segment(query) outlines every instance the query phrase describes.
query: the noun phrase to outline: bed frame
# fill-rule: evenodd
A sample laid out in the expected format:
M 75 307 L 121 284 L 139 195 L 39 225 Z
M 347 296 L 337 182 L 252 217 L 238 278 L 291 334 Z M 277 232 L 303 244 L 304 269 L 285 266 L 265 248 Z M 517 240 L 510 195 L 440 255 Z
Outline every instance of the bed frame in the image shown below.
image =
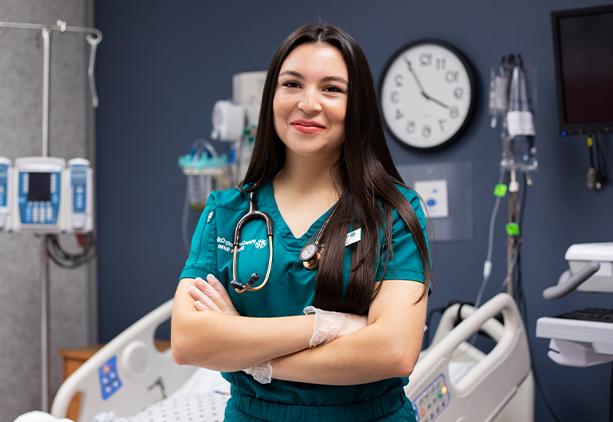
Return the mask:
M 533 422 L 534 391 L 526 332 L 515 302 L 509 295 L 501 293 L 477 309 L 467 306 L 454 305 L 443 314 L 431 346 L 422 353 L 405 391 L 414 404 L 419 420 L 458 421 Z M 169 349 L 160 353 L 154 345 L 154 334 L 158 326 L 171 318 L 172 299 L 151 312 L 128 328 L 89 359 L 62 384 L 54 400 L 51 412 L 55 417 L 66 417 L 69 404 L 76 393 L 80 394 L 79 421 L 90 421 L 99 412 L 110 411 L 119 416 L 133 416 L 148 406 L 166 397 L 186 382 L 197 368 L 189 366 L 180 366 L 174 363 Z M 497 344 L 486 355 L 471 345 L 470 341 L 479 330 L 486 332 Z M 463 365 L 465 373 L 461 376 L 454 375 L 449 367 Z M 502 312 L 504 324 L 495 319 Z M 458 315 L 463 321 L 456 326 Z

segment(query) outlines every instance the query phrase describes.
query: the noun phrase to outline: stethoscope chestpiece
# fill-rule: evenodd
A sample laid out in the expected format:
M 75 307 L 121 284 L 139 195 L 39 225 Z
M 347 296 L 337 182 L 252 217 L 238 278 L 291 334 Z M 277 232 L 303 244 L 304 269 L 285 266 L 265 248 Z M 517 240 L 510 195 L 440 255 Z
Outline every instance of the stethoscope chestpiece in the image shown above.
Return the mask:
M 316 243 L 311 243 L 309 242 L 304 246 L 300 252 L 300 259 L 303 261 L 308 261 L 312 259 L 316 256 L 318 251 L 318 247 Z
M 318 265 L 320 254 L 319 248 L 317 242 L 309 242 L 302 248 L 300 252 L 299 257 L 302 262 L 304 267 L 310 270 L 316 268 Z

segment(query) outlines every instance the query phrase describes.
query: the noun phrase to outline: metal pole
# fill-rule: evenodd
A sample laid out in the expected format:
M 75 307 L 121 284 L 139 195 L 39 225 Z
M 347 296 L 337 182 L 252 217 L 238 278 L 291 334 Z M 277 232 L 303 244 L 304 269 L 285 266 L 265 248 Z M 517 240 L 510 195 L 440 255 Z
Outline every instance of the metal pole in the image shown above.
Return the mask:
M 521 234 L 519 225 L 520 211 L 519 184 L 517 180 L 517 169 L 511 169 L 509 174 L 510 178 L 509 183 L 508 208 L 508 221 L 507 232 L 508 236 L 507 241 L 507 291 L 513 298 L 517 286 L 516 285 L 518 270 L 518 263 Z
M 50 390 L 50 354 L 49 331 L 49 259 L 46 247 L 46 235 L 43 235 L 41 255 L 42 270 L 41 291 L 41 361 L 42 374 L 41 391 L 42 410 L 47 412 L 49 410 Z M 49 157 L 49 112 L 50 86 L 51 34 L 48 28 L 41 28 L 41 34 L 43 41 L 43 91 L 42 114 L 42 157 Z
M 49 412 L 50 387 L 50 358 L 49 351 L 50 347 L 49 340 L 49 259 L 46 246 L 46 235 L 43 235 L 41 246 L 41 270 L 42 274 L 41 279 L 41 371 L 42 375 L 41 390 L 42 411 Z
M 515 237 L 508 234 L 507 241 L 507 277 L 506 275 L 507 283 L 507 293 L 513 297 L 514 297 L 514 267 L 515 269 L 514 260 L 514 247 Z M 514 212 L 516 204 L 517 196 L 517 192 L 510 192 L 508 198 L 508 219 L 509 223 L 515 222 L 515 212 Z
M 95 259 L 87 264 L 88 278 L 88 315 L 88 344 L 98 344 L 98 327 L 97 278 L 97 260 Z M 95 127 L 95 113 L 92 108 L 88 108 L 86 113 L 87 121 L 87 155 L 93 168 L 97 168 L 96 163 L 96 151 L 95 138 L 96 134 Z M 86 8 L 87 24 L 94 23 L 94 8 L 92 2 L 86 2 Z M 93 204 L 97 204 L 96 191 L 95 188 L 92 193 Z M 92 64 L 90 79 L 90 90 L 93 77 L 93 66 Z M 97 239 L 97 230 L 94 226 L 94 235 Z M 91 51 L 90 53 L 90 61 L 91 59 Z
M 29 30 L 41 30 L 45 28 L 50 31 L 70 32 L 77 33 L 90 34 L 102 39 L 102 33 L 98 29 L 94 28 L 65 25 L 67 24 L 60 20 L 57 25 L 49 25 L 26 23 L 0 21 L 0 28 L 20 29 Z
M 42 157 L 48 157 L 49 153 L 49 108 L 50 86 L 49 88 L 50 80 L 50 65 L 51 53 L 50 46 L 51 34 L 48 28 L 45 27 L 41 29 L 41 33 L 43 40 L 43 92 L 42 115 Z

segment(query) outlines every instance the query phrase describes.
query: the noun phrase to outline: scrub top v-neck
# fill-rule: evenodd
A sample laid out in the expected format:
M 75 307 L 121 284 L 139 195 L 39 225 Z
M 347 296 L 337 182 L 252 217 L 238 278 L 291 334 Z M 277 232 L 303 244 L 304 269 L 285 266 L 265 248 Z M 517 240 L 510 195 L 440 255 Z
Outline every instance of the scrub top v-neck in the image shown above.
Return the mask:
M 311 237 L 315 236 L 332 211 L 332 207 L 317 219 L 303 236 L 296 238 L 283 219 L 275 201 L 272 183 L 268 182 L 256 192 L 256 208 L 270 214 L 273 224 L 273 239 L 274 257 L 268 285 L 260 291 L 238 294 L 228 286 L 232 276 L 232 242 L 234 229 L 239 219 L 248 211 L 249 205 L 248 195 L 235 188 L 222 191 L 216 191 L 211 194 L 193 236 L 190 254 L 179 278 L 204 278 L 210 273 L 216 276 L 225 286 L 238 312 L 243 316 L 258 317 L 273 317 L 302 315 L 304 307 L 314 304 L 316 270 L 306 270 L 299 258 L 299 252 Z M 222 373 L 232 385 L 232 396 L 235 401 L 246 400 L 250 406 L 256 406 L 248 400 L 254 399 L 294 406 L 331 406 L 355 404 L 393 396 L 395 400 L 402 395 L 402 387 L 408 383 L 408 378 L 394 378 L 367 384 L 348 386 L 330 386 L 275 380 L 268 384 L 260 384 L 244 372 Z M 392 213 L 392 231 L 393 259 L 389 260 L 385 275 L 381 256 L 376 271 L 376 279 L 410 280 L 424 282 L 423 269 L 417 248 L 406 225 L 394 209 Z M 265 224 L 262 220 L 255 220 L 245 225 L 242 231 L 237 266 L 238 278 L 244 283 L 254 271 L 263 279 L 268 261 L 268 247 Z M 416 193 L 398 185 L 399 190 L 413 207 L 425 235 L 425 219 Z M 348 281 L 352 246 L 345 249 L 345 288 Z M 382 246 L 382 254 L 387 253 Z
M 298 253 L 309 240 L 317 235 L 323 225 L 334 209 L 334 206 L 331 207 L 311 224 L 309 228 L 303 235 L 296 237 L 288 226 L 279 209 L 274 194 L 274 190 L 272 182 L 265 184 L 258 194 L 263 196 L 266 206 L 270 210 L 269 213 L 274 223 L 275 230 L 275 236 L 280 236 L 280 239 L 285 245 L 289 249 L 295 250 L 297 247 Z

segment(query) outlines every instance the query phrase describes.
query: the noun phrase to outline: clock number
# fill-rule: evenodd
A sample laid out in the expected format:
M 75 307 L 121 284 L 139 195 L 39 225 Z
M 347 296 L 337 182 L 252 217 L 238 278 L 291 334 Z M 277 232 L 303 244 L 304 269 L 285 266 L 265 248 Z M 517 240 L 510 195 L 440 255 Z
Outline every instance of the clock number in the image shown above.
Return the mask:
M 459 72 L 457 71 L 447 71 L 445 75 L 445 78 L 448 83 L 451 83 L 458 82 L 459 76 Z
M 454 90 L 454 97 L 459 100 L 462 99 L 463 95 L 464 92 L 462 88 L 459 87 Z
M 394 104 L 398 104 L 399 102 L 399 100 L 398 96 L 399 92 L 397 91 L 392 91 L 391 96 L 391 102 Z
M 444 70 L 446 66 L 446 59 L 444 58 L 437 58 L 436 61 L 436 69 L 439 70 Z
M 441 132 L 444 132 L 445 130 L 444 125 L 446 122 L 446 120 L 444 119 L 439 119 L 438 121 Z
M 431 134 L 432 132 L 431 128 L 427 125 L 425 125 L 422 130 L 422 133 L 423 137 L 428 138 Z
M 450 112 L 450 117 L 453 118 L 457 118 L 459 115 L 459 111 L 458 107 L 454 106 L 452 106 L 449 108 Z
M 404 118 L 404 114 L 400 111 L 402 110 L 396 109 L 396 113 L 395 116 L 396 120 Z
M 427 66 L 431 65 L 432 61 L 432 54 L 428 53 L 423 53 L 419 55 L 420 64 L 423 66 Z
M 396 87 L 402 87 L 403 85 L 403 75 L 399 74 L 398 74 L 394 76 L 394 80 L 396 85 Z
M 408 121 L 407 124 L 406 129 L 407 133 L 409 133 L 410 134 L 415 132 L 415 122 L 413 121 Z

